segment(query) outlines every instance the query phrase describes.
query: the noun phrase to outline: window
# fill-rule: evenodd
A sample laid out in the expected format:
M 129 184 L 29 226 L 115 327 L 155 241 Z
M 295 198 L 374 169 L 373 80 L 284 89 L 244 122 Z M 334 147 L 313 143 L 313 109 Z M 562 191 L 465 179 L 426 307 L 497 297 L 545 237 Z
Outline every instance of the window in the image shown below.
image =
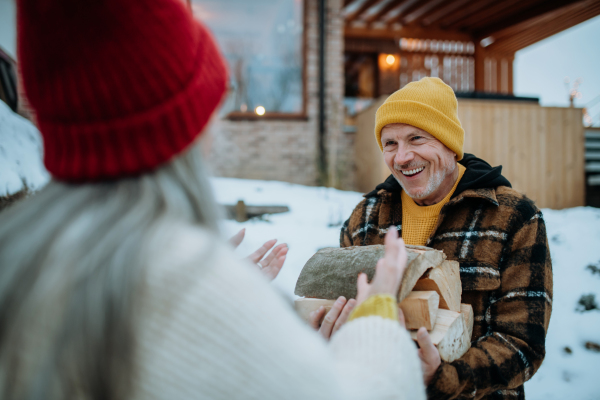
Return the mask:
M 230 116 L 257 115 L 273 116 L 287 114 L 304 114 L 304 104 L 303 67 L 304 63 L 303 44 L 304 31 L 303 4 L 302 0 L 192 0 L 194 15 L 205 23 L 213 32 L 229 64 L 231 92 L 225 102 L 222 112 Z

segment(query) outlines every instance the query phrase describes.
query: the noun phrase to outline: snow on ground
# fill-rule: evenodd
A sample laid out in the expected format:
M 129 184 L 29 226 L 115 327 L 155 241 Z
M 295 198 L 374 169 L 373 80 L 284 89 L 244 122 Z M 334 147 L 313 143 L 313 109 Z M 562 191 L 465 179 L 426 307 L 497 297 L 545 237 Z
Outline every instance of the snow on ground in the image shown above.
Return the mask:
M 16 193 L 22 190 L 25 186 L 31 190 L 36 190 L 45 185 L 48 180 L 49 176 L 42 163 L 42 141 L 39 131 L 31 122 L 12 111 L 4 102 L 0 100 L 0 197 Z
M 588 350 L 583 346 L 588 340 L 600 344 L 600 311 L 594 310 L 581 313 L 575 311 L 579 298 L 584 294 L 594 294 L 600 303 L 600 274 L 594 274 L 586 267 L 591 264 L 600 267 L 600 209 L 581 207 L 564 210 L 543 210 L 552 254 L 554 274 L 554 294 L 553 311 L 547 341 L 547 352 L 546 359 L 537 373 L 526 385 L 526 395 L 529 400 L 548 400 L 569 398 L 581 400 L 600 399 L 600 382 L 597 377 L 597 372 L 600 368 L 600 353 Z M 296 280 L 305 262 L 321 247 L 339 247 L 339 231 L 341 225 L 362 198 L 361 194 L 320 187 L 307 187 L 285 183 L 221 178 L 212 178 L 216 199 L 222 204 L 234 204 L 239 200 L 244 200 L 247 205 L 288 205 L 290 213 L 272 215 L 262 220 L 251 220 L 242 224 L 229 220 L 224 222 L 223 227 L 227 235 L 231 236 L 244 226 L 247 230 L 245 240 L 237 251 L 240 256 L 248 255 L 270 239 L 276 238 L 289 245 L 290 251 L 284 268 L 274 283 L 286 295 L 292 299 Z M 570 347 L 572 354 L 565 352 L 564 347 Z

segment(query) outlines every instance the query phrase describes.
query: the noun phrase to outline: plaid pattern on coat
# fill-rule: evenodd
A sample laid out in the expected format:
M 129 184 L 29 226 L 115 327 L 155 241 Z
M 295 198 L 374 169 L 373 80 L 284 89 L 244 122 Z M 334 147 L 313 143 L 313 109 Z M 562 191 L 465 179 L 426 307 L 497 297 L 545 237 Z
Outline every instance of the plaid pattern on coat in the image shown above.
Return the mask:
M 442 362 L 427 390 L 429 399 L 473 398 L 478 399 L 524 399 L 524 384 L 539 368 L 545 355 L 545 338 L 549 323 L 552 304 L 552 267 L 545 226 L 542 215 L 532 201 L 509 187 L 501 186 L 491 189 L 468 189 L 456 194 L 442 209 L 435 229 L 426 245 L 444 251 L 448 259 L 459 262 L 463 292 L 461 301 L 472 305 L 474 313 L 474 324 L 471 348 L 462 358 L 450 363 Z M 341 247 L 377 244 L 383 244 L 384 236 L 390 226 L 395 226 L 402 233 L 402 208 L 399 189 L 391 193 L 381 189 L 366 196 L 342 227 L 340 241 Z

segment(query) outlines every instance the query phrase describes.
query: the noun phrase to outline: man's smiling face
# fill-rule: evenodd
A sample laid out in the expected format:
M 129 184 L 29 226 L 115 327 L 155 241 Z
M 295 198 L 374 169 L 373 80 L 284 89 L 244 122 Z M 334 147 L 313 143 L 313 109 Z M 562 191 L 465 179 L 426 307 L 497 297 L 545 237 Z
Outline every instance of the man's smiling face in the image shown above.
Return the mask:
M 452 188 L 457 178 L 456 155 L 432 135 L 416 127 L 405 124 L 388 124 L 381 130 L 381 139 L 385 162 L 395 178 L 410 197 L 416 200 L 418 204 L 425 205 L 435 204 L 443 199 Z

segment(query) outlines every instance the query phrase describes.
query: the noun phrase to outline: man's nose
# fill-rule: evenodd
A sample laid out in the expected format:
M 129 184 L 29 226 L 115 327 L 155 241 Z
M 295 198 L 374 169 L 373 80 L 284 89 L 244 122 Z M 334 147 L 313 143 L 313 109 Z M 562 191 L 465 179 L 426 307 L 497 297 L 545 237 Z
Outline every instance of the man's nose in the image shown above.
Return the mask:
M 414 153 L 408 149 L 401 145 L 399 145 L 394 160 L 395 164 L 401 166 L 408 164 L 414 159 Z

